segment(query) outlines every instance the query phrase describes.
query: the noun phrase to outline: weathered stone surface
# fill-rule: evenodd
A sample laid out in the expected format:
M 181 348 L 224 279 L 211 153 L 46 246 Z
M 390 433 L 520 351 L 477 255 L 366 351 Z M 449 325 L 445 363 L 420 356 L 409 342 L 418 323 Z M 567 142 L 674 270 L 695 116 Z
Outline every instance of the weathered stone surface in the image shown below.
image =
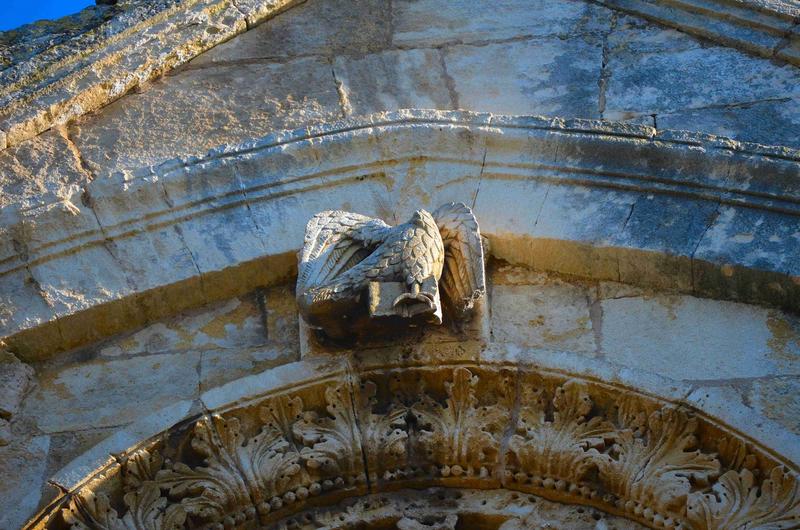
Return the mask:
M 4 446 L 9 444 L 12 440 L 12 433 L 10 424 L 8 420 L 0 418 L 0 446 Z
M 795 372 L 800 357 L 800 328 L 796 323 L 768 310 L 742 304 L 706 300 L 687 296 L 658 295 L 653 297 L 628 297 L 602 300 L 602 349 L 607 359 L 620 364 L 660 374 L 675 379 L 691 380 L 744 378 Z
M 659 24 L 655 24 L 644 19 L 619 12 L 616 12 L 616 20 L 613 30 L 607 35 L 607 45 L 610 53 L 634 56 L 645 54 L 673 53 L 700 48 L 707 46 L 703 41 L 693 38 L 685 33 Z
M 68 199 L 80 191 L 80 187 L 90 181 L 90 176 L 81 168 L 77 153 L 65 135 L 64 130 L 47 132 L 0 152 L 0 208 L 16 204 L 23 208 L 28 208 L 59 200 Z
M 493 286 L 491 292 L 491 336 L 494 341 L 511 342 L 525 346 L 573 351 L 593 356 L 596 348 L 590 305 L 590 295 L 587 289 L 579 285 L 571 285 L 557 279 L 551 279 L 544 275 L 531 273 L 525 269 L 502 267 L 492 275 Z
M 690 257 L 697 247 L 707 228 L 717 216 L 718 204 L 712 201 L 692 200 L 665 195 L 647 194 L 638 197 L 631 207 L 619 233 L 609 238 L 609 243 L 621 249 L 619 253 L 619 281 L 624 282 L 690 292 L 694 281 Z M 637 249 L 634 255 L 628 254 L 627 249 Z M 663 257 L 662 252 L 675 257 Z M 644 253 L 638 250 L 650 251 Z
M 20 404 L 32 381 L 33 377 L 33 369 L 28 365 L 21 362 L 12 354 L 6 351 L 0 350 L 0 417 L 7 420 L 18 412 Z
M 599 116 L 597 86 L 602 60 L 602 42 L 598 39 L 577 37 L 570 40 L 550 39 L 520 41 L 482 46 L 454 46 L 446 49 L 444 61 L 456 94 L 458 108 L 477 109 L 494 113 L 548 115 L 590 118 Z
M 393 44 L 404 46 L 430 46 L 445 43 L 469 43 L 527 37 L 559 36 L 563 38 L 589 33 L 600 33 L 607 30 L 611 16 L 610 10 L 577 0 L 559 1 L 536 0 L 532 2 L 520 0 L 484 1 L 469 1 L 426 0 L 420 1 L 402 0 L 393 3 Z
M 37 370 L 38 386 L 25 400 L 23 410 L 26 416 L 34 418 L 39 429 L 46 433 L 124 425 L 132 422 L 147 412 L 156 410 L 166 403 L 198 396 L 200 351 L 150 355 L 107 361 L 89 360 L 61 365 L 43 366 Z
M 355 115 L 406 108 L 445 109 L 454 108 L 448 88 L 440 51 L 427 49 L 425 50 L 394 50 L 358 57 L 345 56 L 336 58 L 334 64 L 334 72 L 344 94 L 346 110 Z
M 259 341 L 248 341 L 240 347 L 225 349 L 211 349 L 203 352 L 200 366 L 201 390 L 205 391 L 253 373 L 257 373 L 280 364 L 299 360 L 298 316 L 293 289 L 289 286 L 281 286 L 259 292 L 257 296 L 259 304 L 263 308 L 259 314 Z M 240 331 L 232 329 L 232 338 L 239 335 Z
M 715 46 L 704 47 L 686 46 L 676 51 L 667 50 L 656 53 L 624 45 L 617 49 L 610 49 L 607 67 L 610 74 L 605 92 L 605 119 L 623 119 L 634 115 L 672 113 L 706 107 L 747 103 L 773 98 L 791 98 L 800 94 L 800 70 L 790 65 L 776 65 L 766 59 L 753 57 L 739 51 Z M 664 31 L 650 26 L 642 29 L 638 40 L 658 40 Z
M 242 299 L 236 298 L 210 305 L 148 326 L 141 330 L 108 341 L 99 348 L 99 355 L 109 358 L 192 350 L 235 349 L 261 346 L 267 343 L 267 336 L 258 302 L 253 295 Z
M 786 306 L 798 297 L 797 288 L 800 275 L 800 233 L 795 226 L 783 225 L 777 212 L 750 210 L 739 210 L 723 204 L 719 210 L 719 214 L 700 242 L 694 254 L 696 262 L 696 287 L 701 294 L 712 291 L 727 292 L 732 298 L 741 299 L 752 297 L 764 302 Z M 753 282 L 752 271 L 758 269 L 784 272 L 791 280 L 778 278 L 766 285 L 759 285 Z
M 657 115 L 658 128 L 669 129 L 699 130 L 744 141 L 773 145 L 800 147 L 800 98 L 780 98 L 769 100 L 715 107 L 702 108 Z
M 115 463 L 115 458 L 126 454 L 128 450 L 142 440 L 150 438 L 184 420 L 188 417 L 198 413 L 199 406 L 189 399 L 175 402 L 151 412 L 147 409 L 132 423 L 123 427 L 113 427 L 52 436 L 53 443 L 64 442 L 63 446 L 51 448 L 51 460 L 48 464 L 49 480 L 65 490 L 74 490 L 85 477 L 104 467 Z M 53 469 L 52 457 L 55 457 L 60 466 Z
M 759 415 L 769 418 L 795 434 L 800 435 L 800 378 L 794 377 L 782 377 L 772 379 L 754 380 L 748 396 L 748 401 Z
M 796 462 L 800 457 L 800 435 L 778 422 L 764 415 L 763 410 L 756 410 L 751 402 L 747 383 L 738 381 L 706 386 L 697 386 L 685 399 L 689 404 L 707 412 L 733 428 L 746 432 L 754 439 L 762 440 L 771 449 L 783 455 L 789 462 Z M 769 412 L 785 423 L 793 423 L 797 419 L 784 416 L 779 412 Z
M 185 69 L 148 86 L 144 91 L 109 106 L 99 115 L 81 120 L 72 130 L 73 137 L 87 164 L 99 176 L 105 176 L 120 168 L 133 168 L 159 163 L 176 156 L 198 155 L 219 144 L 238 142 L 274 131 L 327 121 L 341 116 L 339 100 L 330 66 L 326 61 L 310 58 L 281 63 L 269 63 Z
M 777 56 L 796 64 L 800 64 L 792 54 L 783 55 L 779 52 L 788 47 L 786 36 L 794 27 L 799 13 L 796 5 L 778 0 L 728 2 L 717 0 L 696 0 L 690 3 L 663 3 L 644 0 L 603 0 L 601 3 L 609 7 L 623 10 L 678 29 L 682 31 L 769 58 Z
M 246 33 L 199 56 L 191 64 L 221 63 L 246 59 L 278 59 L 309 55 L 331 56 L 345 54 L 359 55 L 384 49 L 388 45 L 391 32 L 391 6 L 380 0 L 321 0 L 304 2 Z
M 763 216 L 790 242 L 794 231 L 799 169 L 792 151 L 741 144 L 690 133 L 657 133 L 651 128 L 628 124 L 436 111 L 404 111 L 278 134 L 213 151 L 199 159 L 174 159 L 160 166 L 94 179 L 85 195 L 27 211 L 6 230 L 11 235 L 2 246 L 10 276 L 27 274 L 18 247 L 28 251 L 33 283 L 9 281 L 8 337 L 25 332 L 43 319 L 62 334 L 48 334 L 65 348 L 208 301 L 230 298 L 269 282 L 288 280 L 306 219 L 315 212 L 331 208 L 355 208 L 367 214 L 399 219 L 418 206 L 454 200 L 472 203 L 499 258 L 542 269 L 606 280 L 625 280 L 659 287 L 796 307 L 800 304 L 792 270 L 794 246 L 769 241 L 772 232 L 756 238 L 748 254 L 710 261 L 703 243 L 697 248 L 694 270 L 689 262 L 700 227 L 709 226 L 710 204 L 724 201 L 749 223 Z M 33 350 L 49 355 L 30 335 L 7 340 L 27 360 Z M 752 268 L 739 288 L 724 281 L 722 269 L 728 265 Z M 47 296 L 40 306 L 32 303 L 30 316 L 21 310 L 29 293 L 36 297 Z M 70 285 L 81 287 L 80 295 L 70 291 Z M 712 226 L 703 242 L 717 232 Z M 686 203 L 664 197 L 686 197 Z M 176 265 L 164 268 L 161 259 Z M 780 286 L 777 299 L 772 284 Z
M 42 499 L 41 485 L 44 481 L 44 477 L 50 440 L 50 436 L 39 436 L 30 439 L 18 441 L 4 447 L 0 447 L 0 476 L 5 477 L 0 482 L 0 528 L 19 528 L 34 514 Z

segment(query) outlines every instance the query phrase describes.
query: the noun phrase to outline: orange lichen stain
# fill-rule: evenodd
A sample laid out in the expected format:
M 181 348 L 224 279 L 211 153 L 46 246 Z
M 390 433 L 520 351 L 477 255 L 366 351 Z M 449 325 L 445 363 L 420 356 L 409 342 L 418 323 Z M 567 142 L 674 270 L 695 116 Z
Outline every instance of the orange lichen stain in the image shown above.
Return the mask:
M 800 413 L 800 400 L 798 400 L 797 388 L 797 384 L 789 380 L 776 380 L 759 384 L 756 390 L 759 396 L 759 400 L 763 405 L 762 411 L 765 416 L 775 421 L 792 432 L 796 433 L 800 433 L 800 421 L 798 420 Z
M 590 330 L 590 317 L 580 317 L 575 322 L 577 326 L 569 330 L 559 333 L 554 333 L 548 330 L 543 330 L 542 336 L 546 342 L 553 343 L 559 343 L 563 341 L 580 337 L 588 331 Z
M 136 338 L 136 335 L 131 335 L 120 341 L 117 345 L 123 352 L 130 353 L 135 352 L 140 350 L 142 345 L 140 343 Z
M 788 321 L 779 314 L 772 311 L 767 319 L 767 326 L 772 336 L 767 342 L 774 357 L 781 359 L 792 361 L 796 361 L 800 355 L 795 352 L 800 352 L 800 336 L 797 329 Z
M 677 314 L 676 309 L 681 305 L 682 301 L 681 297 L 677 296 L 665 295 L 657 296 L 651 298 L 654 300 L 667 310 L 667 317 L 673 321 L 677 319 Z
M 544 325 L 545 321 L 544 315 L 539 315 L 533 319 L 529 319 L 529 325 L 534 326 L 540 326 Z
M 241 330 L 248 317 L 258 316 L 258 308 L 248 301 L 242 301 L 236 308 L 213 319 L 198 330 L 211 337 L 220 339 L 226 337 L 227 333 L 226 326 L 230 324 L 235 326 L 237 330 Z

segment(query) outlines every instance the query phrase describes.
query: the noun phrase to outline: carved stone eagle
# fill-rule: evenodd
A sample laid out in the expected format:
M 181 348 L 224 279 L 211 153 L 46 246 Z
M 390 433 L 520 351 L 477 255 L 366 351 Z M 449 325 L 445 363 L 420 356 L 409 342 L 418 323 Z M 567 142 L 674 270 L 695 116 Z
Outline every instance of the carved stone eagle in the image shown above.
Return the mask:
M 462 203 L 448 203 L 431 213 L 421 209 L 416 211 L 408 222 L 395 226 L 359 214 L 341 211 L 324 211 L 314 216 L 307 224 L 303 248 L 299 255 L 297 299 L 301 314 L 310 326 L 323 330 L 330 336 L 340 338 L 365 325 L 365 318 L 386 317 L 420 320 L 440 324 L 442 316 L 439 286 L 454 319 L 464 318 L 485 291 L 483 252 L 478 224 L 471 210 Z

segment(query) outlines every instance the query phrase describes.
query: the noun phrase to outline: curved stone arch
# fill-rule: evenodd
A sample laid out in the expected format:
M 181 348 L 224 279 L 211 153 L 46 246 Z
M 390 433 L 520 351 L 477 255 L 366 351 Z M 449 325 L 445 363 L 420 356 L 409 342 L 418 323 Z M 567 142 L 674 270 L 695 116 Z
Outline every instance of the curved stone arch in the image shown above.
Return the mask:
M 64 202 L 18 215 L 8 225 L 13 244 L 5 245 L 0 263 L 0 281 L 7 285 L 13 314 L 4 333 L 9 346 L 26 360 L 38 359 L 166 315 L 290 277 L 306 220 L 319 210 L 334 208 L 350 209 L 392 220 L 419 206 L 434 207 L 451 199 L 472 204 L 497 258 L 541 269 L 598 279 L 616 280 L 721 298 L 776 305 L 794 310 L 800 307 L 800 243 L 796 230 L 800 204 L 800 160 L 789 150 L 750 145 L 697 134 L 656 131 L 648 127 L 590 121 L 410 110 L 270 135 L 259 140 L 212 150 L 205 157 L 175 160 L 89 183 L 82 204 Z M 62 289 L 64 285 L 81 285 L 80 297 Z
M 130 447 L 108 464 L 80 479 L 69 494 L 46 509 L 28 528 L 123 528 L 127 529 L 192 528 L 312 527 L 317 522 L 334 520 L 354 505 L 344 499 L 365 497 L 363 520 L 370 520 L 374 497 L 402 490 L 431 488 L 508 491 L 569 504 L 586 506 L 654 528 L 791 528 L 800 522 L 800 488 L 796 464 L 703 412 L 684 404 L 678 395 L 664 395 L 665 383 L 636 376 L 625 379 L 598 372 L 578 374 L 552 367 L 497 357 L 490 362 L 421 360 L 411 363 L 387 362 L 373 352 L 344 359 L 324 356 L 279 367 L 205 393 L 206 410 Z M 500 509 L 494 512 L 495 527 L 514 513 Z

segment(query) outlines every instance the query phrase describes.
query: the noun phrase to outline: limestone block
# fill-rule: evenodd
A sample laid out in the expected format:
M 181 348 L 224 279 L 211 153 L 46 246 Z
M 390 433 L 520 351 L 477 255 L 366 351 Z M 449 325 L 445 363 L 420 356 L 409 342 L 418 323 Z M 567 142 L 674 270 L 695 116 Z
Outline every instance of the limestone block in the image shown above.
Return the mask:
M 706 229 L 716 216 L 717 204 L 710 201 L 691 200 L 653 193 L 637 197 L 620 232 L 609 238 L 611 244 L 624 250 L 619 252 L 619 281 L 681 291 L 690 292 L 693 285 L 691 261 L 688 257 L 693 253 L 704 234 Z
M 237 403 L 251 402 L 255 396 L 266 394 L 272 390 L 279 389 L 294 381 L 305 379 L 312 380 L 318 380 L 328 377 L 341 377 L 345 375 L 347 368 L 347 360 L 339 356 L 328 356 L 301 360 L 286 364 L 235 380 L 218 387 L 207 390 L 201 394 L 201 399 L 208 410 L 215 410 L 223 407 L 230 408 Z
M 580 186 L 570 187 L 551 184 L 546 192 L 546 197 L 538 213 L 531 235 L 534 240 L 533 259 L 536 268 L 588 276 L 593 278 L 614 280 L 618 279 L 618 259 L 602 250 L 604 246 L 609 246 L 611 239 L 622 230 L 630 212 L 631 206 L 637 199 L 635 194 Z M 557 241 L 566 241 L 572 244 L 564 245 Z
M 5 477 L 0 483 L 0 528 L 21 528 L 28 518 L 34 514 L 43 499 L 41 485 L 44 481 L 44 474 L 50 440 L 50 436 L 40 436 L 18 441 L 4 447 L 0 447 L 0 476 Z
M 800 457 L 800 436 L 779 423 L 767 417 L 747 404 L 748 392 L 746 388 L 747 384 L 737 384 L 733 382 L 720 385 L 698 386 L 685 400 L 690 404 L 721 420 L 731 427 L 747 433 L 755 439 L 783 456 L 790 462 L 797 462 Z M 784 422 L 791 422 L 797 419 L 785 417 Z
M 762 210 L 739 209 L 724 205 L 719 208 L 719 214 L 702 239 L 694 255 L 695 265 L 695 286 L 699 293 L 715 293 L 736 299 L 754 299 L 771 305 L 788 306 L 800 299 L 800 233 L 795 226 L 786 225 L 780 222 L 780 214 Z M 754 269 L 774 273 L 774 282 L 754 279 Z
M 5 105 L 0 114 L 0 120 L 11 144 L 17 144 L 55 125 L 64 124 L 88 111 L 95 110 L 118 98 L 129 90 L 185 62 L 190 58 L 244 30 L 246 25 L 243 15 L 230 0 L 199 0 L 190 6 L 159 13 L 166 7 L 162 4 L 153 11 L 138 10 L 137 16 L 115 18 L 110 25 L 82 35 L 86 43 L 54 47 L 42 55 L 8 70 L 8 76 L 16 81 L 0 97 L 14 104 Z M 43 83 L 41 72 L 47 72 Z M 128 26 L 127 31 L 118 26 Z
M 696 130 L 761 144 L 800 147 L 800 98 L 794 97 L 761 102 L 747 103 L 719 108 L 716 107 L 682 111 L 657 115 L 658 127 L 666 129 Z
M 661 114 L 713 105 L 717 106 L 751 102 L 764 99 L 793 97 L 800 93 L 800 72 L 791 65 L 778 66 L 768 60 L 751 56 L 737 50 L 711 46 L 663 53 L 641 53 L 622 49 L 618 52 L 611 50 L 608 62 L 610 76 L 605 94 L 606 108 L 604 117 L 615 120 L 638 114 Z
M 346 96 L 346 110 L 356 115 L 407 108 L 444 109 L 452 109 L 453 105 L 442 66 L 441 55 L 437 50 L 392 50 L 360 57 L 340 56 L 335 59 L 334 70 L 337 80 L 341 85 L 341 90 Z
M 149 325 L 132 333 L 127 333 L 105 341 L 102 345 L 90 348 L 100 356 L 109 359 L 139 355 L 196 350 L 232 350 L 262 346 L 268 343 L 259 302 L 252 296 L 236 298 L 210 304 Z
M 53 130 L 47 132 L 0 152 L 0 207 L 15 203 L 27 208 L 69 198 L 77 193 L 80 187 L 89 181 L 90 177 L 81 167 L 75 151 L 63 134 Z
M 287 10 L 291 9 L 303 0 L 237 0 L 236 4 L 236 8 L 245 15 L 246 22 L 249 29 Z
M 87 164 L 100 176 L 105 176 L 118 168 L 147 166 L 182 155 L 201 154 L 213 147 L 226 143 L 234 143 L 278 130 L 325 121 L 341 115 L 338 96 L 329 63 L 315 58 L 302 58 L 282 64 L 254 64 L 185 69 L 161 81 L 154 82 L 145 91 L 108 106 L 98 115 L 81 120 L 73 129 L 73 137 Z
M 184 420 L 199 411 L 193 410 L 193 401 L 184 400 L 172 403 L 149 414 L 145 413 L 133 423 L 122 428 L 99 431 L 89 431 L 97 443 L 87 444 L 85 432 L 75 433 L 80 440 L 66 451 L 61 451 L 59 455 L 61 459 L 72 456 L 64 465 L 58 467 L 49 476 L 48 480 L 67 490 L 74 490 L 86 477 L 103 468 L 116 462 L 115 457 L 124 455 L 126 451 L 142 441 L 152 437 Z M 53 440 L 57 439 L 58 435 L 53 435 Z M 97 440 L 98 432 L 102 433 Z
M 650 22 L 640 17 L 628 15 L 618 11 L 616 24 L 613 30 L 608 34 L 607 45 L 611 54 L 625 54 L 636 55 L 652 53 L 671 53 L 704 47 L 702 41 L 681 31 Z
M 759 415 L 769 418 L 796 435 L 800 435 L 800 377 L 780 377 L 772 379 L 757 379 L 752 382 L 752 386 L 748 394 L 748 401 Z
M 596 347 L 591 313 L 589 292 L 584 287 L 549 279 L 545 275 L 525 273 L 520 269 L 502 268 L 493 274 L 491 326 L 492 340 L 499 342 L 512 342 L 523 346 L 573 351 L 594 357 Z
M 196 397 L 199 389 L 198 370 L 201 352 L 185 352 L 140 356 L 124 359 L 87 361 L 70 364 L 46 366 L 38 375 L 38 387 L 24 400 L 23 411 L 25 415 L 36 419 L 38 428 L 46 433 L 124 425 L 162 407 L 164 403 Z
M 262 347 L 231 350 L 207 350 L 202 352 L 200 371 L 200 389 L 204 391 L 225 385 L 227 383 L 254 373 L 259 373 L 281 365 L 297 361 L 300 359 L 299 347 L 279 344 L 269 344 Z
M 8 419 L 17 413 L 23 398 L 33 378 L 34 370 L 28 365 L 19 361 L 14 355 L 8 352 L 0 350 L 0 418 Z
M 397 45 L 425 47 L 450 42 L 466 43 L 526 37 L 538 37 L 556 35 L 565 36 L 608 30 L 611 10 L 576 0 L 554 2 L 543 0 L 527 1 L 521 0 L 481 1 L 461 0 L 457 1 L 437 0 L 426 0 L 420 1 L 402 0 L 393 3 L 393 24 L 394 30 L 393 43 Z
M 390 34 L 391 15 L 389 6 L 381 0 L 321 0 L 302 3 L 259 26 L 201 55 L 193 61 L 192 65 L 227 62 L 245 59 L 262 59 L 289 58 L 301 55 L 358 55 L 380 50 L 388 45 Z
M 763 308 L 730 302 L 715 301 L 680 295 L 657 295 L 652 297 L 638 296 L 602 300 L 602 350 L 608 360 L 641 370 L 660 374 L 673 379 L 700 380 L 757 377 L 783 373 L 795 370 L 795 364 L 800 355 L 800 326 L 776 312 Z M 782 349 L 775 348 L 779 340 Z
M 31 359 L 41 352 L 51 350 L 62 343 L 62 338 L 52 306 L 48 302 L 39 286 L 27 269 L 23 267 L 0 276 L 0 336 L 6 337 L 9 346 L 25 360 Z M 31 333 L 35 335 L 23 340 L 19 338 Z
M 459 108 L 476 109 L 496 113 L 535 115 L 553 115 L 590 118 L 599 116 L 597 86 L 602 60 L 602 45 L 598 39 L 577 37 L 569 40 L 547 39 L 476 46 L 454 46 L 446 50 L 445 61 L 448 75 L 452 78 Z

